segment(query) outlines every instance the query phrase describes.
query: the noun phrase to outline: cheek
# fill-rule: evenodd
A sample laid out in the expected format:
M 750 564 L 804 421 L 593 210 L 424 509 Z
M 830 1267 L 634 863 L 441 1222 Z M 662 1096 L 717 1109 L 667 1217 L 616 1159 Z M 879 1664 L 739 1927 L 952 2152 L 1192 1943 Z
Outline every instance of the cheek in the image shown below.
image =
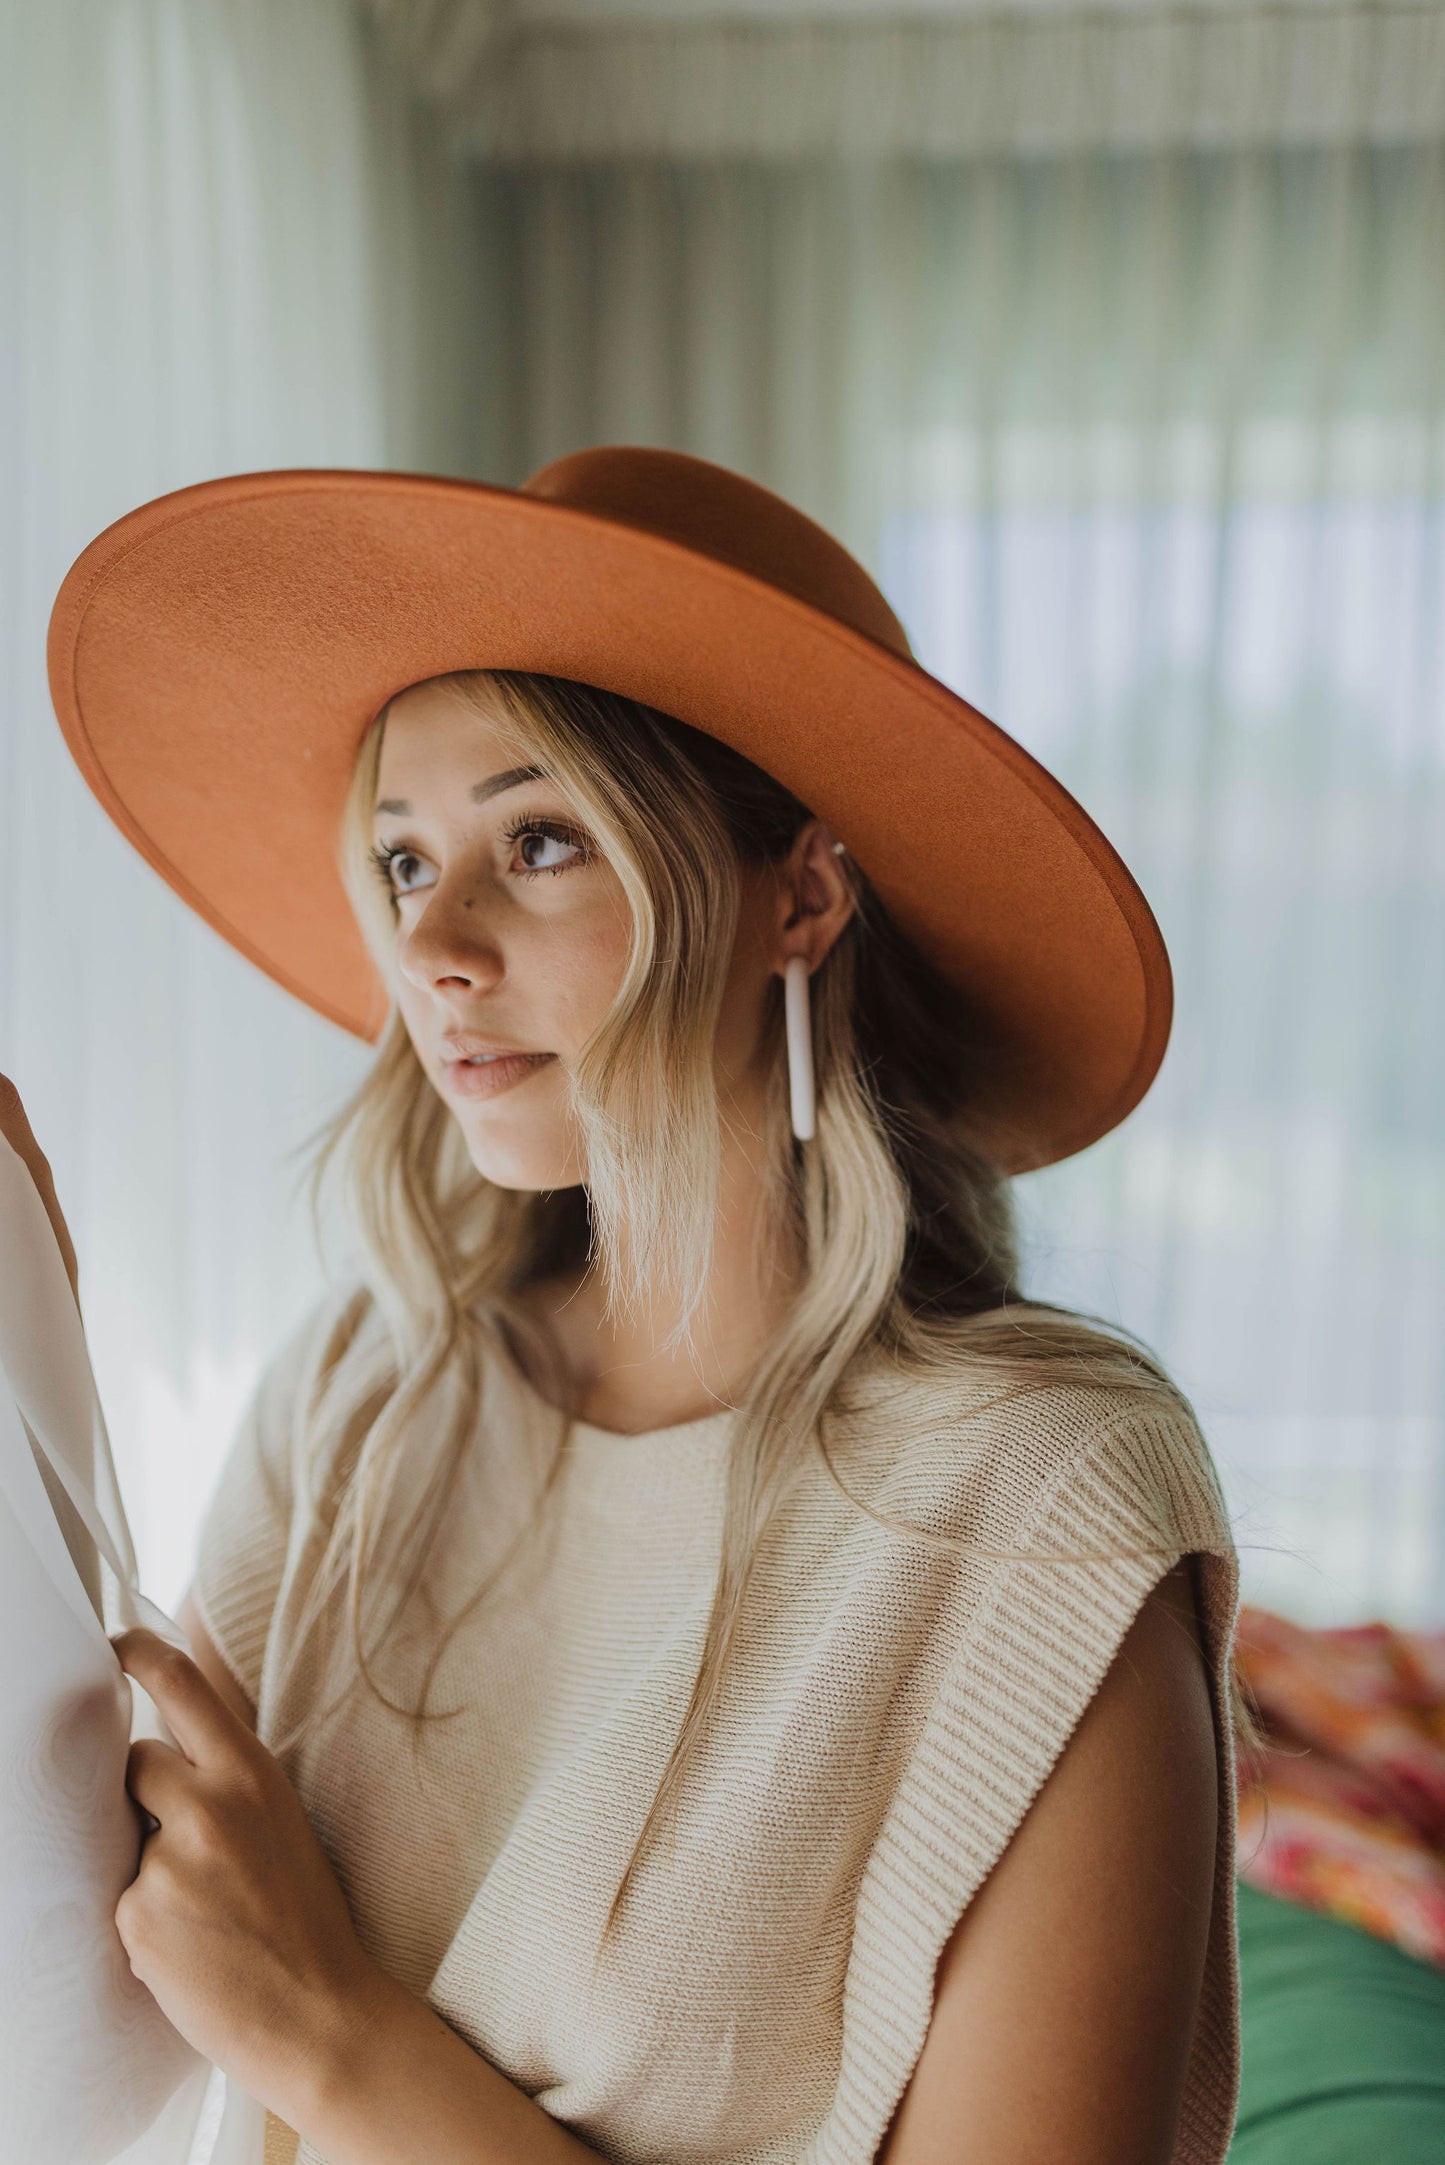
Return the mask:
M 625 972 L 631 937 L 630 919 L 620 896 L 615 906 L 582 909 L 531 929 L 530 937 L 518 947 L 516 967 L 524 970 L 538 1009 L 554 1023 L 560 1035 L 557 1051 L 575 1051 L 601 1022 L 613 1004 Z
M 607 1014 L 622 981 L 631 942 L 631 917 L 619 888 L 609 895 L 586 897 L 570 907 L 516 911 L 496 928 L 494 958 L 499 950 L 504 972 L 500 982 L 490 975 L 483 995 L 470 1011 L 478 1027 L 485 1028 L 486 1013 L 494 1014 L 509 1033 L 567 1056 L 576 1051 Z M 430 992 L 398 971 L 395 995 L 398 1007 L 415 1043 L 429 1044 L 437 1029 L 437 1008 Z
M 432 1014 L 431 1002 L 423 991 L 398 972 L 394 974 L 392 990 L 395 1003 L 415 1043 L 426 1040 L 426 1030 Z

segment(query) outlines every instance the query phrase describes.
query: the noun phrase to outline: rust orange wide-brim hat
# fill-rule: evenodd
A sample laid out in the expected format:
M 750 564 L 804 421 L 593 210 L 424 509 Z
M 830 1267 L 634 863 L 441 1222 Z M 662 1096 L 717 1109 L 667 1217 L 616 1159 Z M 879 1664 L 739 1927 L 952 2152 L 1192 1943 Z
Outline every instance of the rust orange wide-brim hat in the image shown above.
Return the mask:
M 360 739 L 391 695 L 435 674 L 484 667 L 540 672 L 589 683 L 649 704 L 726 742 L 781 781 L 839 836 L 898 923 L 962 994 L 971 1029 L 965 1066 L 976 1139 L 1011 1173 L 1057 1161 L 1102 1137 L 1143 1097 L 1163 1058 L 1173 1006 L 1167 952 L 1150 908 L 1119 856 L 1075 799 L 1007 733 L 915 662 L 904 630 L 866 570 L 820 526 L 770 491 L 714 463 L 661 449 L 606 445 L 563 456 L 516 489 L 396 471 L 284 470 L 226 477 L 163 495 L 114 522 L 87 547 L 65 577 L 49 622 L 48 675 L 60 727 L 85 779 L 122 832 L 185 902 L 271 978 L 347 1031 L 374 1042 L 388 1017 L 388 995 L 365 947 L 338 871 L 339 818 Z

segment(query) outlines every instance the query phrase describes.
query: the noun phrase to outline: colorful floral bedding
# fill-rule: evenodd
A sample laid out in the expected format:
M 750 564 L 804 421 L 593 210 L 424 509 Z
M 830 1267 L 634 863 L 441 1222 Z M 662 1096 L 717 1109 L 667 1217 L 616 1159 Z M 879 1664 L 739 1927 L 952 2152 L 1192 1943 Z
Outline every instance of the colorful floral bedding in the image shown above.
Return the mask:
M 1261 1778 L 1240 1768 L 1238 1876 L 1253 1887 L 1355 1925 L 1445 1969 L 1445 1631 L 1406 1632 L 1380 1622 L 1329 1629 L 1309 1629 L 1247 1604 L 1241 1608 L 1236 1639 L 1238 1667 L 1268 1734 Z

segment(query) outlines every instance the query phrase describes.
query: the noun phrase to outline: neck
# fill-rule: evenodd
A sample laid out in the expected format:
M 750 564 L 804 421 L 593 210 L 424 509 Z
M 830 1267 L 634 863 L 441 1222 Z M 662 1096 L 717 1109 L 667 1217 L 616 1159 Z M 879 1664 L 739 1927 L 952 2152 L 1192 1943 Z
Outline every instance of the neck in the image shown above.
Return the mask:
M 747 1123 L 725 1123 L 716 1230 L 703 1298 L 688 1335 L 680 1344 L 667 1344 L 681 1309 L 664 1293 L 628 1312 L 606 1313 L 606 1286 L 595 1266 L 571 1278 L 545 1280 L 528 1289 L 526 1299 L 553 1329 L 564 1353 L 582 1419 L 624 1433 L 639 1433 L 700 1417 L 737 1403 L 782 1322 L 797 1285 L 797 1260 L 768 1255 L 777 1246 L 766 1238 L 769 1200 L 763 1175 L 737 1133 Z

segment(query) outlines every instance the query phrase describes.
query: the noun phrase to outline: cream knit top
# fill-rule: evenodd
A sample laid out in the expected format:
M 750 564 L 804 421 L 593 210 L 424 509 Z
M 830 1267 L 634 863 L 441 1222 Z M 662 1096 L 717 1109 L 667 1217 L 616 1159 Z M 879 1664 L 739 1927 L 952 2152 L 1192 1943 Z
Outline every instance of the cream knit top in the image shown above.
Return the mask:
M 509 1359 L 494 1357 L 424 1602 L 449 1618 L 474 1592 L 542 1498 L 536 1528 L 453 1638 L 428 1702 L 457 1715 L 428 1725 L 415 1758 L 409 1724 L 360 1690 L 322 1735 L 283 1757 L 371 1954 L 555 2118 L 607 2158 L 670 2165 L 868 2165 L 924 2046 L 939 1952 L 1067 1743 L 1148 1592 L 1182 1554 L 1192 1554 L 1218 1735 L 1219 1834 L 1206 1969 L 1174 2156 L 1177 2165 L 1218 2165 L 1229 2145 L 1239 2078 L 1234 1762 L 1226 1672 L 1239 1600 L 1237 1559 L 1212 1456 L 1188 1416 L 1054 1380 L 1022 1393 L 970 1376 L 931 1396 L 874 1364 L 829 1446 L 842 1478 L 877 1510 L 995 1547 L 1090 1548 L 1165 1542 L 1142 1561 L 1068 1564 L 964 1558 L 888 1532 L 846 1500 L 813 1457 L 765 1538 L 721 1710 L 684 1785 L 680 1811 L 649 1845 L 594 1981 L 597 1936 L 679 1726 L 696 1670 L 716 1569 L 731 1412 L 631 1436 L 573 1423 L 555 1484 L 543 1495 L 537 1437 L 563 1428 Z M 257 1707 L 260 1738 L 279 1738 L 317 1683 L 304 1671 L 283 1705 L 276 1666 L 320 1550 L 294 1418 L 349 1288 L 319 1301 L 267 1368 L 232 1442 L 201 1531 L 192 1596 L 219 1651 Z M 388 1695 L 414 1705 L 429 1637 L 401 1625 L 376 1664 Z M 370 1304 L 347 1361 L 386 1329 Z M 303 2140 L 296 2165 L 325 2165 Z

